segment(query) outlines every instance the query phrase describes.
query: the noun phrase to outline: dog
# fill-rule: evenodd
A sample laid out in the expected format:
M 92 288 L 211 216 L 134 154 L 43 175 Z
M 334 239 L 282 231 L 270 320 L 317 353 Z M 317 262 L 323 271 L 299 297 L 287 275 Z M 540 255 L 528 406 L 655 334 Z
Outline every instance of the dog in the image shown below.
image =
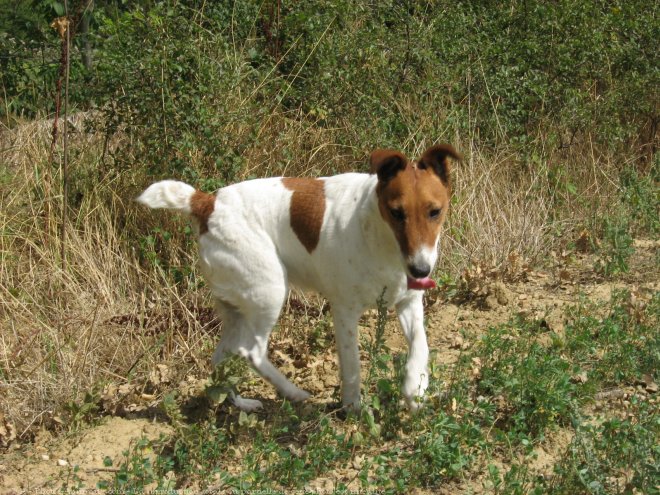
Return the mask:
M 152 184 L 136 200 L 152 208 L 163 208 L 186 213 L 195 220 L 199 237 L 199 263 L 223 323 L 222 335 L 211 359 L 214 366 L 230 355 L 240 355 L 285 398 L 292 401 L 303 401 L 311 395 L 290 382 L 269 360 L 267 352 L 268 340 L 291 286 L 317 291 L 330 302 L 340 367 L 342 406 L 349 410 L 359 410 L 361 398 L 357 325 L 362 314 L 382 297 L 388 307 L 395 308 L 409 348 L 401 394 L 412 411 L 421 407 L 428 384 L 428 348 L 424 325 L 423 291 L 436 285 L 429 277 L 437 260 L 440 234 L 450 203 L 450 159 L 461 160 L 460 154 L 450 145 L 440 144 L 428 148 L 418 160 L 410 161 L 399 151 L 379 148 L 370 155 L 371 173 L 349 173 L 323 178 L 296 178 L 286 177 L 255 179 L 223 187 L 212 196 L 182 182 L 167 180 Z M 233 394 L 232 401 L 241 410 L 253 411 L 262 407 L 262 402 Z

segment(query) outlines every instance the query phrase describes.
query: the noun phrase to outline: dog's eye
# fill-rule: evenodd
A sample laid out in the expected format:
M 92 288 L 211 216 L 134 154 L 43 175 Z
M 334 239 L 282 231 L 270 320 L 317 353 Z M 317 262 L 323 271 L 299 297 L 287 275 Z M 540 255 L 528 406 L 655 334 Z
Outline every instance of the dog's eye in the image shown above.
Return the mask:
M 440 218 L 439 217 L 441 213 L 441 209 L 439 208 L 434 208 L 429 211 L 429 218 L 434 219 Z
M 390 208 L 390 213 L 392 217 L 396 220 L 401 222 L 405 220 L 405 213 L 403 209 L 401 208 Z

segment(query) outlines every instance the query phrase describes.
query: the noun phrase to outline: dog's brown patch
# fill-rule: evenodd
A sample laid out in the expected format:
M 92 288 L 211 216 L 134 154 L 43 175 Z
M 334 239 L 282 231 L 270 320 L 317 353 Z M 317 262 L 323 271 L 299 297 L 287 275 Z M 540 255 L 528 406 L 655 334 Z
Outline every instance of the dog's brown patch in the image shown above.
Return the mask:
M 324 182 L 318 179 L 300 178 L 283 178 L 282 182 L 285 187 L 293 192 L 290 205 L 290 223 L 293 230 L 300 241 L 310 254 L 312 253 L 318 244 L 325 210 L 325 205 Z
M 215 200 L 215 196 L 198 190 L 193 193 L 193 194 L 190 200 L 191 214 L 199 223 L 199 234 L 202 235 L 208 232 L 208 219 L 214 210 Z

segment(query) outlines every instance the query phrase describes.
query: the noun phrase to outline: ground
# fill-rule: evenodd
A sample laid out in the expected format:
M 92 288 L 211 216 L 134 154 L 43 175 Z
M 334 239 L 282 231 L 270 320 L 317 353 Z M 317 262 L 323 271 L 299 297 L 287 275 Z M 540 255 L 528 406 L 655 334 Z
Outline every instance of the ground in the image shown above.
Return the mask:
M 613 290 L 624 288 L 641 301 L 660 289 L 657 260 L 660 246 L 659 241 L 637 240 L 629 272 L 614 280 L 605 279 L 594 271 L 594 257 L 590 254 L 557 254 L 541 269 L 518 266 L 515 276 L 501 277 L 477 266 L 465 276 L 467 285 L 473 284 L 468 297 L 444 297 L 440 292 L 430 292 L 427 297 L 427 317 L 428 337 L 434 361 L 450 369 L 487 329 L 508 322 L 516 313 L 541 322 L 548 332 L 537 335 L 540 341 L 550 339 L 550 333 L 561 335 L 564 330 L 565 307 L 575 304 L 582 298 L 596 302 L 609 302 Z M 70 433 L 52 434 L 43 428 L 30 443 L 14 443 L 0 456 L 0 495 L 13 495 L 34 493 L 47 488 L 96 487 L 100 481 L 110 482 L 119 470 L 119 461 L 143 439 L 155 441 L 162 436 L 173 435 L 174 427 L 150 404 L 158 400 L 159 383 L 172 385 L 171 371 L 164 365 L 155 369 L 151 378 L 153 390 L 138 395 L 136 389 L 105 389 L 99 419 Z M 312 331 L 316 333 L 315 352 L 312 356 L 300 354 L 301 347 L 287 327 L 296 323 L 305 304 L 292 302 L 273 339 L 272 356 L 283 372 L 314 395 L 302 409 L 302 413 L 326 406 L 337 398 L 337 362 L 325 326 L 327 319 L 322 309 L 305 318 L 317 321 Z M 538 476 L 552 476 L 552 469 L 565 453 L 573 434 L 571 428 L 553 428 L 535 447 L 528 468 Z M 350 489 L 360 489 L 358 478 L 365 456 L 355 455 L 350 461 L 311 480 L 306 486 L 311 490 L 332 490 L 342 483 Z M 657 406 L 657 386 L 652 379 L 647 383 L 602 392 L 592 408 L 626 409 L 630 394 L 642 393 Z M 466 476 L 455 478 L 441 489 L 440 493 L 486 493 L 492 490 L 485 472 L 485 465 L 476 460 Z M 258 397 L 266 402 L 266 411 L 256 418 L 268 422 L 268 413 L 280 407 L 281 402 L 273 390 L 254 377 L 242 388 L 248 397 Z M 205 376 L 192 370 L 178 386 L 181 393 L 193 399 L 203 392 L 206 382 Z M 234 463 L 223 467 L 230 473 L 240 474 L 243 457 L 249 453 L 251 438 L 238 436 L 235 446 Z M 391 316 L 385 330 L 386 345 L 394 351 L 404 350 L 405 341 Z M 362 333 L 371 336 L 377 317 L 374 311 L 362 320 Z M 506 468 L 495 454 L 489 458 L 489 464 Z M 205 403 L 191 400 L 189 407 L 208 407 Z M 435 489 L 419 489 L 411 493 L 438 493 Z M 290 446 L 292 453 L 301 447 L 294 438 Z M 368 368 L 368 354 L 363 348 L 364 369 Z M 145 457 L 156 455 L 145 446 Z

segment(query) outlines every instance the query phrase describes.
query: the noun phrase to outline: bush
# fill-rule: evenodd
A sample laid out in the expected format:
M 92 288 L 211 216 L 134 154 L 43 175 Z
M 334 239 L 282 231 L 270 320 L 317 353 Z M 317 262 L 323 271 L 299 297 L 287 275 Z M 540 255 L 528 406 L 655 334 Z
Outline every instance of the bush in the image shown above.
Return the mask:
M 204 187 L 211 190 L 232 181 L 242 165 L 241 141 L 226 129 L 248 126 L 264 116 L 264 109 L 247 108 L 239 104 L 241 89 L 256 83 L 263 76 L 250 64 L 249 53 L 238 59 L 229 56 L 228 29 L 236 30 L 233 35 L 247 37 L 249 33 L 246 23 L 257 14 L 255 8 L 243 3 L 235 15 L 244 20 L 243 25 L 229 26 L 232 15 L 230 7 L 217 5 L 208 8 L 203 13 L 178 2 L 165 2 L 146 10 L 136 8 L 115 18 L 100 16 L 99 43 L 103 43 L 103 55 L 99 59 L 95 77 L 94 96 L 102 107 L 106 118 L 107 132 L 124 131 L 129 137 L 129 153 L 116 153 L 118 168 L 139 167 L 152 176 L 177 176 L 199 185 L 202 177 L 218 177 L 217 181 Z

